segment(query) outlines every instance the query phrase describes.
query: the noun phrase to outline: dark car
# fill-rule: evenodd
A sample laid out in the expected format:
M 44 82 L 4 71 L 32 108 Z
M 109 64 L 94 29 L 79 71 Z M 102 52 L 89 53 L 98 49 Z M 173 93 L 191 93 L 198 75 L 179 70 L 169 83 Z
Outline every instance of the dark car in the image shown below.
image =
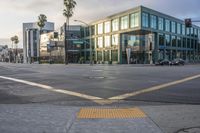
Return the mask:
M 180 58 L 176 58 L 178 59 L 175 59 L 172 61 L 172 65 L 184 65 L 185 63 L 186 62 L 182 59 Z
M 159 61 L 155 64 L 158 65 L 163 65 L 161 66 L 166 65 L 171 65 L 172 64 L 171 61 L 167 60 L 169 59 L 164 59 L 162 60 L 157 60 Z

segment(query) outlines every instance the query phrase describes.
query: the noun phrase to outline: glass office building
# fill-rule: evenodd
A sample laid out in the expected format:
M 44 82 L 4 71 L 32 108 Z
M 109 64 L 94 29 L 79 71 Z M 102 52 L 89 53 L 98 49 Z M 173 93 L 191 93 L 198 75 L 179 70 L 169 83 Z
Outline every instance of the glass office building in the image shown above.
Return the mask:
M 172 60 L 176 58 L 181 58 L 189 62 L 196 62 L 200 61 L 200 27 L 194 25 L 190 28 L 185 28 L 184 21 L 148 8 L 141 6 L 113 15 L 101 20 L 91 23 L 92 35 L 92 41 L 94 48 L 94 60 L 98 63 L 109 63 L 109 62 L 122 64 L 133 63 L 145 64 L 154 63 L 161 59 L 167 59 Z

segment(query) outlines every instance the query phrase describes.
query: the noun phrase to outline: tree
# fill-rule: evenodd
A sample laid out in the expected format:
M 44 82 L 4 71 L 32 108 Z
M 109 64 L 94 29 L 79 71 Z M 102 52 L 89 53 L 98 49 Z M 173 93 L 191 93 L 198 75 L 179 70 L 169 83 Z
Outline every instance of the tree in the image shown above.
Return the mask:
M 64 36 L 65 34 L 64 41 L 64 48 L 65 46 L 64 58 L 65 64 L 68 64 L 68 42 L 66 34 L 66 31 L 69 32 L 69 21 L 72 16 L 73 16 L 74 12 L 75 11 L 73 11 L 76 5 L 76 2 L 73 0 L 64 0 L 64 4 L 65 8 L 63 11 L 63 14 L 66 19 L 66 21 L 64 27 L 65 32 Z M 67 27 L 67 31 L 66 29 Z
M 42 31 L 42 29 L 45 25 L 45 22 L 47 22 L 47 18 L 46 15 L 42 14 L 41 13 L 38 17 L 38 21 L 37 24 L 39 28 L 39 34 L 40 32 L 39 39 L 39 49 L 38 47 L 39 50 L 38 57 L 40 57 L 40 43 Z M 38 58 L 36 59 L 40 62 Z
M 11 37 L 10 40 L 12 41 L 12 45 L 11 48 L 13 48 L 13 43 L 15 38 L 13 37 Z
M 15 35 L 13 38 L 16 50 L 15 48 L 15 63 L 17 63 L 17 56 L 18 52 L 17 49 L 17 45 L 19 42 L 18 36 Z

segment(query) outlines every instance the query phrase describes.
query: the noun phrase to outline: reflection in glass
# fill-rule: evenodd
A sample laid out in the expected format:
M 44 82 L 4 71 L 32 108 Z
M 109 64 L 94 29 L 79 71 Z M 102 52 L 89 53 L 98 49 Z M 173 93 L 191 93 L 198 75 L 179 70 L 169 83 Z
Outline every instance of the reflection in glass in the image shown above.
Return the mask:
M 97 42 L 98 48 L 102 48 L 103 46 L 103 37 L 98 37 L 98 44 Z
M 112 20 L 112 31 L 118 31 L 119 29 L 119 19 L 116 19 Z
M 131 14 L 131 28 L 134 28 L 139 26 L 139 13 L 138 12 L 136 13 Z
M 158 21 L 158 28 L 159 30 L 163 30 L 164 28 L 164 22 L 163 18 L 159 18 Z
M 123 16 L 125 17 L 121 17 L 121 29 L 127 29 L 128 27 L 128 16 Z
M 98 34 L 102 34 L 103 32 L 103 23 L 99 24 L 98 25 Z
M 117 34 L 113 35 L 112 36 L 112 45 L 118 45 L 119 41 L 119 35 Z
M 111 24 L 109 20 L 108 22 L 105 22 L 105 28 L 104 26 L 105 30 L 104 28 L 105 33 L 109 33 L 110 31 L 111 26 L 109 25 Z
M 149 17 L 148 13 L 144 13 L 143 11 L 142 16 L 142 26 L 145 27 L 149 27 Z
M 151 28 L 157 29 L 157 17 L 153 15 L 150 16 L 151 22 Z
M 165 20 L 165 31 L 171 32 L 170 31 L 170 21 L 169 20 Z
M 110 36 L 106 36 L 104 37 L 105 47 L 110 47 Z

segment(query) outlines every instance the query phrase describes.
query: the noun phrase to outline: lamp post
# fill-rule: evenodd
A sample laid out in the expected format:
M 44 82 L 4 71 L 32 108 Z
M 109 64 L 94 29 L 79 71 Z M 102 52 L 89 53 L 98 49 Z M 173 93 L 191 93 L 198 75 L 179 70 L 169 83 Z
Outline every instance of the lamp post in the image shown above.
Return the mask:
M 91 37 L 92 39 L 91 33 L 92 29 L 91 31 L 91 26 L 88 24 L 80 20 L 74 20 L 75 22 L 79 22 L 84 24 L 89 27 L 89 34 L 90 42 L 89 40 L 90 48 L 90 65 L 93 65 L 93 58 L 92 55 L 93 57 L 92 53 L 93 54 L 92 50 L 92 46 Z

